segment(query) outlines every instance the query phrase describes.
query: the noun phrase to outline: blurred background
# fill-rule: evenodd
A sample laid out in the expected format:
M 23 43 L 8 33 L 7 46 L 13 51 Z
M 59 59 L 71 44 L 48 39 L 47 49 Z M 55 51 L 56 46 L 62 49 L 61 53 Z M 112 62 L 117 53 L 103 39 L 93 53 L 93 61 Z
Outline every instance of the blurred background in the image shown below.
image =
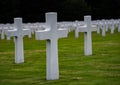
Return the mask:
M 83 20 L 83 16 L 86 15 L 91 15 L 92 17 L 92 19 L 116 19 L 120 18 L 120 0 L 0 0 L 0 23 L 11 23 L 13 22 L 13 18 L 18 17 L 22 17 L 25 23 L 26 22 L 44 22 L 45 20 L 45 13 L 48 12 L 57 12 L 58 14 L 58 21 L 68 21 Z

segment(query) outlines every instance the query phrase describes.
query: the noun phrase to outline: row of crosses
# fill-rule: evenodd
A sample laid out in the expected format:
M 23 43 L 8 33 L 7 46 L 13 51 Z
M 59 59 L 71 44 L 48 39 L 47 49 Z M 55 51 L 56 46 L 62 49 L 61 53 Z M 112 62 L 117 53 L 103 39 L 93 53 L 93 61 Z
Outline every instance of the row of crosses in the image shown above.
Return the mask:
M 67 37 L 68 33 L 68 30 L 67 29 L 63 29 L 57 28 L 57 13 L 53 12 L 48 12 L 50 13 L 46 13 L 46 25 L 45 30 L 42 30 L 36 31 L 36 40 L 46 40 L 46 55 L 47 59 L 46 61 L 47 65 L 46 72 L 46 79 L 49 80 L 54 80 L 59 79 L 59 71 L 58 54 L 58 39 L 60 38 Z M 8 38 L 8 40 L 11 36 L 14 37 L 15 47 L 15 63 L 20 64 L 18 63 L 23 63 L 24 61 L 24 52 L 23 41 L 23 37 L 26 35 L 30 35 L 30 29 L 23 29 L 22 18 L 14 18 L 14 29 L 11 30 L 7 30 L 6 34 Z M 84 32 L 84 36 L 85 40 L 84 43 L 85 55 L 92 55 L 92 46 L 91 33 L 92 31 L 96 31 L 97 28 L 96 27 L 92 27 L 91 22 L 91 16 L 85 16 L 84 19 L 85 26 L 81 27 L 82 28 L 84 29 L 78 32 Z

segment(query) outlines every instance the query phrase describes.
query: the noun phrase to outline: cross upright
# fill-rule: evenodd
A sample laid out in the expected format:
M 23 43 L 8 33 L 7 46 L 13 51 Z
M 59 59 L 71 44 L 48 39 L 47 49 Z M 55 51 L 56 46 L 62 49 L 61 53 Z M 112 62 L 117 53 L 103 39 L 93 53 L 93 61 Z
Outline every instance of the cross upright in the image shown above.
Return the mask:
M 7 30 L 6 34 L 9 39 L 12 35 L 14 37 L 15 49 L 15 62 L 16 64 L 21 63 L 25 62 L 24 61 L 24 53 L 23 49 L 24 51 L 23 44 L 23 37 L 26 35 L 30 35 L 30 30 L 28 29 L 23 29 L 22 18 L 14 18 L 14 29 L 10 30 Z
M 46 28 L 47 29 L 43 30 L 36 31 L 36 39 L 39 40 L 44 40 L 48 41 L 46 43 L 46 53 L 47 51 L 46 56 L 47 56 L 46 61 L 46 66 L 47 64 L 46 69 L 46 79 L 49 80 L 54 80 L 59 79 L 59 71 L 58 56 L 58 39 L 63 37 L 67 37 L 68 31 L 64 29 L 58 29 L 57 26 L 57 13 L 53 12 L 48 12 L 50 13 L 46 13 Z
M 106 25 L 105 20 L 102 20 L 102 36 L 105 36 L 106 34 Z
M 84 16 L 84 21 L 85 25 L 80 25 L 82 26 L 77 27 L 77 32 L 75 33 L 80 32 L 84 32 L 84 54 L 87 55 L 92 55 L 92 41 L 91 37 L 92 39 L 91 34 L 92 31 L 97 31 L 97 26 L 93 25 L 92 26 L 91 20 L 91 16 Z
M 86 25 L 86 30 L 84 34 L 84 39 L 85 37 L 84 41 L 85 39 L 84 44 L 85 55 L 92 55 L 92 34 L 91 36 L 92 31 L 97 31 L 97 27 L 96 26 L 92 26 L 91 20 L 91 16 L 84 16 L 84 21 L 87 26 Z
M 0 29 L 1 39 L 4 39 L 5 38 L 4 31 L 5 33 L 4 24 L 1 24 L 0 28 L 2 29 Z

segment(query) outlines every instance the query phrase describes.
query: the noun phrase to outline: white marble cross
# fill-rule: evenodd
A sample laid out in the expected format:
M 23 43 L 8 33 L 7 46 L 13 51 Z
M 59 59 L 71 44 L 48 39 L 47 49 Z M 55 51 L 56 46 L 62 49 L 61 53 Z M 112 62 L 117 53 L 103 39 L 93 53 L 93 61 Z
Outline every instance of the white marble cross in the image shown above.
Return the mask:
M 32 32 L 28 29 L 23 29 L 22 18 L 14 18 L 14 29 L 8 30 L 7 30 L 6 34 L 9 39 L 12 35 L 14 37 L 15 47 L 15 63 L 19 64 L 17 63 L 23 63 L 24 61 L 24 53 L 23 49 L 24 51 L 23 44 L 23 37 L 26 35 L 30 35 L 30 32 Z
M 2 23 L 0 26 L 0 29 L 1 39 L 4 39 L 5 37 L 4 32 L 4 28 Z
M 120 32 L 120 19 L 119 21 L 118 28 L 118 32 Z
M 78 26 L 80 27 L 76 30 L 79 32 L 84 32 L 84 54 L 87 55 L 92 55 L 92 38 L 91 40 L 92 36 L 91 38 L 91 32 L 93 31 L 97 31 L 97 26 L 96 25 L 92 25 L 91 20 L 91 16 L 84 16 L 84 21 L 85 25 Z
M 1 24 L 0 28 L 1 34 L 1 39 L 5 39 L 5 33 L 7 29 L 8 31 L 8 29 L 7 25 L 9 24 Z
M 69 30 L 61 29 L 57 29 L 57 13 L 53 12 L 48 12 L 50 13 L 46 13 L 46 28 L 47 29 L 43 30 L 36 31 L 36 39 L 39 40 L 47 40 L 46 46 L 47 50 L 46 48 L 47 54 L 46 52 L 47 57 L 47 61 L 46 59 L 47 64 L 45 65 L 47 65 L 46 74 L 47 74 L 46 79 L 49 80 L 54 80 L 59 79 L 59 71 L 58 56 L 58 39 L 63 37 L 67 37 L 68 31 Z
M 111 28 L 111 34 L 113 34 L 115 29 L 115 22 L 112 18 L 111 23 L 112 21 L 111 25 L 110 30 Z
M 106 25 L 105 20 L 102 20 L 102 29 L 101 27 L 102 31 L 102 36 L 106 36 Z

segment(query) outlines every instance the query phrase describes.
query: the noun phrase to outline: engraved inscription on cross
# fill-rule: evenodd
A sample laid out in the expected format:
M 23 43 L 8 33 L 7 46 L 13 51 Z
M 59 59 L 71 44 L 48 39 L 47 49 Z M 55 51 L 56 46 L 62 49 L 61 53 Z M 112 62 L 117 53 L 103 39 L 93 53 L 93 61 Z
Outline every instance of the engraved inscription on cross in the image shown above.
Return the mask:
M 17 63 L 23 63 L 24 61 L 24 53 L 23 49 L 24 51 L 23 44 L 23 37 L 26 35 L 30 35 L 30 30 L 28 29 L 23 29 L 22 18 L 14 18 L 14 29 L 8 30 L 7 29 L 6 36 L 9 38 L 13 36 L 14 37 L 15 49 L 15 63 L 19 64 Z
M 49 80 L 54 80 L 59 79 L 59 71 L 58 56 L 58 39 L 63 37 L 67 37 L 68 31 L 64 29 L 57 29 L 57 13 L 53 12 L 48 12 L 50 13 L 46 13 L 46 28 L 45 30 L 37 31 L 36 32 L 36 39 L 39 40 L 47 40 L 46 47 L 46 53 L 47 51 L 46 56 L 47 54 L 46 63 L 47 67 L 46 72 L 46 79 Z

